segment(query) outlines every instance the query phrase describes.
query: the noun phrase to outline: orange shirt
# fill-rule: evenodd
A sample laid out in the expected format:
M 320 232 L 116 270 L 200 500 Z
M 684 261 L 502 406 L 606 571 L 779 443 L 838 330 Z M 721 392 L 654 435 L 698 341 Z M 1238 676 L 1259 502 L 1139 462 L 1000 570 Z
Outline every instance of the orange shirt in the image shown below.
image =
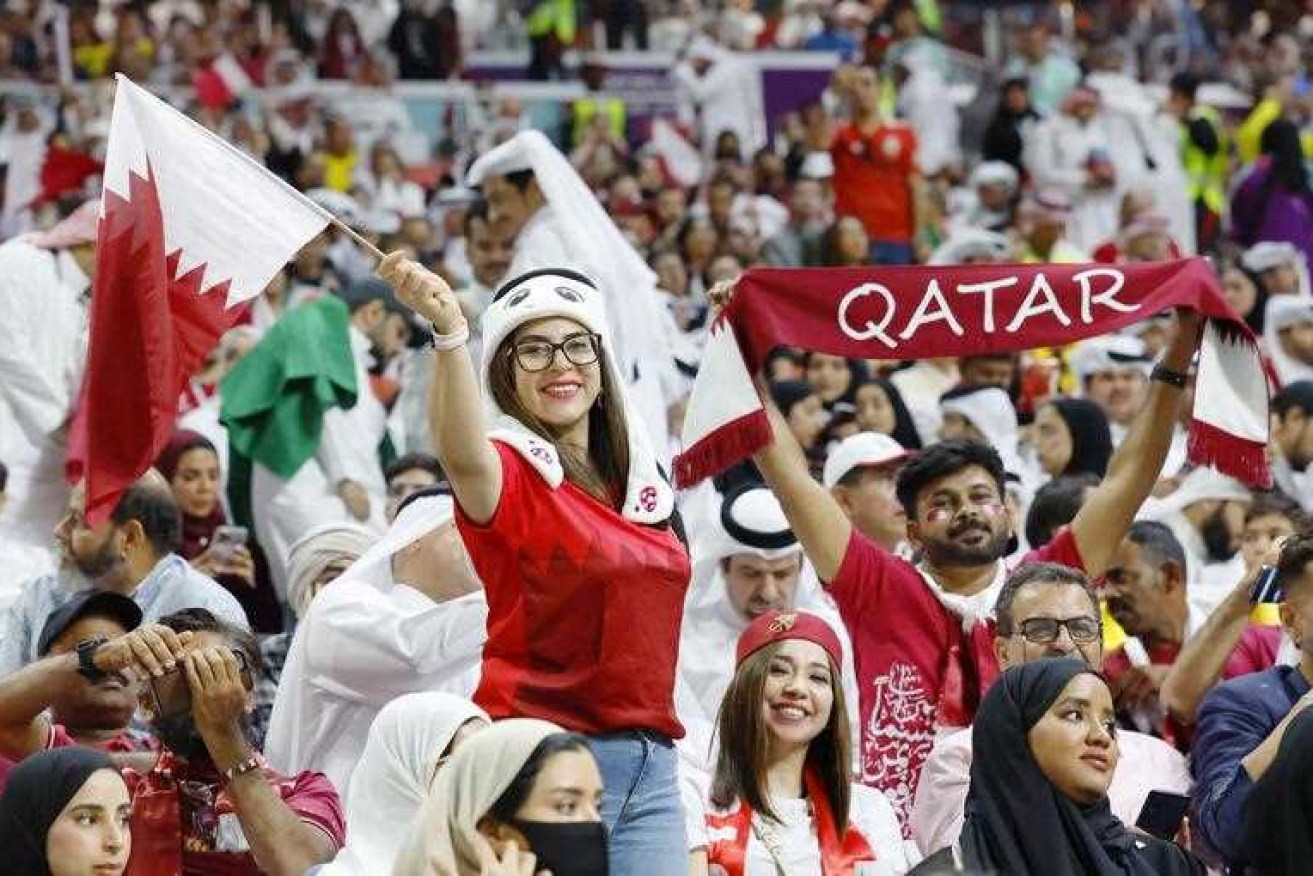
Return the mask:
M 916 160 L 917 141 L 913 129 L 900 121 L 882 121 L 868 134 L 864 134 L 851 122 L 837 131 L 830 150 L 834 167 L 833 181 L 836 216 L 854 216 L 862 222 L 872 240 L 910 243 L 916 234 L 912 189 L 907 179 L 918 171 Z

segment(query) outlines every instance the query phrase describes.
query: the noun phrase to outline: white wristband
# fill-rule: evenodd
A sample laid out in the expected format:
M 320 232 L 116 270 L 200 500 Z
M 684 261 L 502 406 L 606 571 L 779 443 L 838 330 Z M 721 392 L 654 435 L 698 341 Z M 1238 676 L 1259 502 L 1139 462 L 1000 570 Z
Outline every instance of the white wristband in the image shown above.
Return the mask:
M 470 336 L 467 322 L 458 329 L 450 334 L 445 335 L 441 334 L 431 324 L 432 341 L 434 349 L 438 351 L 449 351 L 465 346 Z

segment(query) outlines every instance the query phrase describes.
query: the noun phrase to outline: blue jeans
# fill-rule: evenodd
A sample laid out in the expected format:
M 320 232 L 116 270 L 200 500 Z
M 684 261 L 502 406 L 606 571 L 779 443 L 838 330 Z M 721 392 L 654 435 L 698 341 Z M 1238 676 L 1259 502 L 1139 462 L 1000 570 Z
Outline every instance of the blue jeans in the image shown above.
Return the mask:
M 672 741 L 656 733 L 638 730 L 588 738 L 589 745 L 598 763 L 604 786 L 601 814 L 610 834 L 609 847 L 610 873 L 614 876 L 686 876 L 689 867 L 683 808 L 677 781 L 677 755 Z
M 873 240 L 870 245 L 869 257 L 872 264 L 877 265 L 907 265 L 915 263 L 913 245 L 907 242 L 880 240 Z

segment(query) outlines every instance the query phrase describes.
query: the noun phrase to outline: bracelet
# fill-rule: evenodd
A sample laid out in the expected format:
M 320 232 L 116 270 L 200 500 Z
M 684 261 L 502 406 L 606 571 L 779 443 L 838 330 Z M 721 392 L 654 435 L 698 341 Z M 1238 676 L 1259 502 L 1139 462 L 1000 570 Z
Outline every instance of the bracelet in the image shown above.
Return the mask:
M 469 339 L 470 335 L 468 323 L 464 323 L 455 331 L 446 335 L 440 334 L 435 327 L 430 324 L 433 348 L 438 351 L 448 351 L 465 346 Z
M 1160 363 L 1154 366 L 1151 372 L 1150 380 L 1162 382 L 1175 387 L 1184 389 L 1187 385 L 1188 379 L 1188 375 L 1184 373 L 1173 370 Z
M 229 784 L 241 776 L 265 767 L 267 763 L 259 753 L 255 753 L 222 773 L 223 784 Z

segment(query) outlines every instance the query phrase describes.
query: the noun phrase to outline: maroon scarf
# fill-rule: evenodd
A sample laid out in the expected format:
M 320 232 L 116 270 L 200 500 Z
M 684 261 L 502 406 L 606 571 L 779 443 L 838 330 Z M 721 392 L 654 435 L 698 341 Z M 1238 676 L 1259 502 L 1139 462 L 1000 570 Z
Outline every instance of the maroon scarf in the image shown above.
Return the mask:
M 179 555 L 188 560 L 194 559 L 207 548 L 216 528 L 228 522 L 221 503 L 217 501 L 209 515 L 199 516 L 189 515 L 179 509 L 182 521 L 182 534 Z M 180 430 L 175 433 L 157 459 L 155 467 L 171 484 L 183 454 L 197 448 L 206 449 L 218 456 L 214 445 L 200 433 L 189 430 Z
M 739 281 L 735 295 L 712 328 L 685 418 L 683 452 L 675 461 L 676 484 L 683 489 L 721 471 L 766 446 L 771 430 L 752 381 L 772 349 L 783 344 L 850 358 L 902 360 L 1021 350 L 1060 345 L 1122 329 L 1169 308 L 1192 308 L 1208 318 L 1200 353 L 1195 401 L 1188 448 L 1191 462 L 1212 466 L 1253 486 L 1272 483 L 1264 453 L 1268 435 L 1268 388 L 1254 335 L 1227 303 L 1207 261 L 1195 258 L 1168 262 L 1118 265 L 992 265 L 814 269 L 753 269 Z

